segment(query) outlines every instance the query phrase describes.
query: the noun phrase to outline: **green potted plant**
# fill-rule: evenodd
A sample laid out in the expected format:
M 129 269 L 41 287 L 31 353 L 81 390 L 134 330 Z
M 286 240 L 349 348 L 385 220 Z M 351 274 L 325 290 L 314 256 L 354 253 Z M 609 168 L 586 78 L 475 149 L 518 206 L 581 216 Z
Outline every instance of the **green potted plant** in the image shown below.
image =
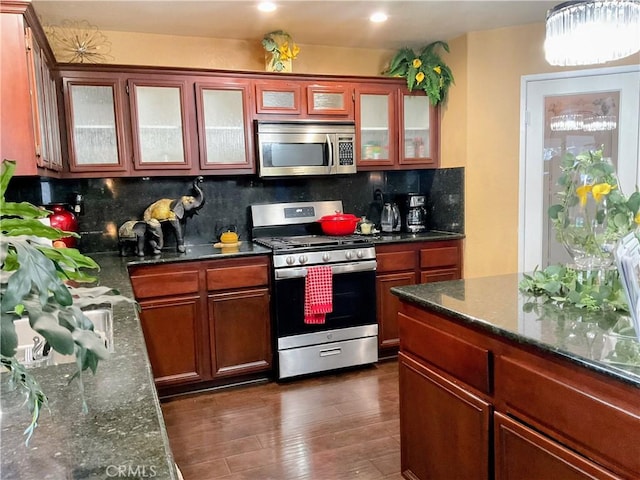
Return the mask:
M 93 330 L 94 326 L 81 309 L 94 305 L 124 301 L 134 302 L 108 287 L 81 287 L 76 285 L 94 282 L 95 278 L 83 270 L 88 269 L 100 269 L 97 263 L 74 248 L 54 248 L 51 242 L 75 234 L 47 226 L 38 220 L 47 216 L 50 212 L 26 202 L 17 203 L 5 201 L 5 194 L 15 168 L 15 162 L 3 160 L 0 174 L 0 302 L 2 306 L 0 313 L 0 363 L 9 371 L 7 380 L 12 388 L 21 389 L 26 397 L 25 402 L 32 419 L 25 432 L 27 443 L 36 428 L 42 408 L 47 406 L 47 397 L 37 383 L 35 370 L 28 370 L 16 357 L 18 339 L 14 322 L 27 316 L 31 328 L 43 337 L 52 349 L 64 355 L 75 355 L 78 369 L 73 378 L 78 380 L 81 396 L 83 392 L 81 372 L 88 369 L 95 373 L 100 360 L 107 359 L 109 354 L 102 340 Z M 87 408 L 83 398 L 83 410 Z
M 406 78 L 408 90 L 423 89 L 434 107 L 445 100 L 450 86 L 454 81 L 451 70 L 436 51 L 441 48 L 449 53 L 449 47 L 447 43 L 442 41 L 436 41 L 424 47 L 417 53 L 406 47 L 399 50 L 391 60 L 389 66 L 382 74 Z

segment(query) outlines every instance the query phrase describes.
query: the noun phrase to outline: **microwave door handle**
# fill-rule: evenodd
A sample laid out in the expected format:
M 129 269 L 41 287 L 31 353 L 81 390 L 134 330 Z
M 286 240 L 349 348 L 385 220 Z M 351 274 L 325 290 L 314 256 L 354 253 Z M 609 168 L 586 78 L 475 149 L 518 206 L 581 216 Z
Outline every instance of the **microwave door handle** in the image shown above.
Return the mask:
M 326 133 L 326 141 L 328 152 L 328 172 L 326 173 L 332 173 L 335 169 L 333 146 L 330 135 Z

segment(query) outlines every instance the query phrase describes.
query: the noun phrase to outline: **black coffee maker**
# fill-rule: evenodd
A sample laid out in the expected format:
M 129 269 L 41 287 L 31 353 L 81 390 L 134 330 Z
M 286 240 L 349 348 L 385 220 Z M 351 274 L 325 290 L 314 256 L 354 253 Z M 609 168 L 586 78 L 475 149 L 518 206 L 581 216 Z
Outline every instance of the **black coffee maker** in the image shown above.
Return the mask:
M 402 230 L 408 233 L 418 233 L 426 230 L 427 218 L 427 214 L 425 206 L 426 200 L 426 196 L 418 193 L 409 193 L 398 196 L 397 201 L 400 206 L 402 222 Z

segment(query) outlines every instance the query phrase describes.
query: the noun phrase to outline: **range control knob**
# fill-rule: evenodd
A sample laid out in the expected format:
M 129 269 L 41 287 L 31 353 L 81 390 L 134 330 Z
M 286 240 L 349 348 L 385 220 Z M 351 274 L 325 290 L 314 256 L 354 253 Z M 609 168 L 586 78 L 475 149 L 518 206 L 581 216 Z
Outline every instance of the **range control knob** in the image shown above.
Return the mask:
M 362 258 L 364 257 L 364 252 L 361 250 L 357 250 L 356 254 L 357 258 L 361 259 Z
M 293 265 L 295 262 L 295 257 L 291 256 L 287 256 L 285 260 L 288 266 L 289 265 Z
M 325 262 L 327 262 L 331 260 L 331 256 L 330 253 L 324 253 L 322 256 L 322 260 Z
M 351 260 L 353 257 L 353 252 L 351 250 L 347 250 L 345 253 L 345 257 L 347 260 Z
M 308 261 L 308 257 L 305 255 L 300 255 L 298 259 L 298 261 L 301 263 L 299 264 L 304 264 Z

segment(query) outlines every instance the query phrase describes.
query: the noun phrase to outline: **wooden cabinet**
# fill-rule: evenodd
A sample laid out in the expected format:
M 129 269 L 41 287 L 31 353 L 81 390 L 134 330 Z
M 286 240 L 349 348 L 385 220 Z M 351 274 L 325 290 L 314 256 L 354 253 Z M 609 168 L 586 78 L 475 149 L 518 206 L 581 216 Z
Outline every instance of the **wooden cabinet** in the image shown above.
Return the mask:
M 496 463 L 495 468 L 495 480 L 504 480 L 547 479 L 556 478 L 564 480 L 576 480 L 599 479 L 613 480 L 622 478 L 605 470 L 599 466 L 569 449 L 503 414 L 496 412 L 494 416 L 495 446 Z
M 207 262 L 206 269 L 207 287 L 209 291 L 209 320 L 212 357 L 213 377 L 236 376 L 270 371 L 272 366 L 271 327 L 270 316 L 269 265 L 266 256 L 257 261 L 253 259 L 241 259 L 229 261 Z
M 365 83 L 357 86 L 355 90 L 355 100 L 357 135 L 357 162 L 359 170 L 423 168 L 436 168 L 439 164 L 439 109 L 431 106 L 427 96 L 421 91 L 408 92 L 405 87 L 392 84 L 371 84 Z
M 355 87 L 355 115 L 357 128 L 356 133 L 357 165 L 359 170 L 393 167 L 397 163 L 398 153 L 398 135 L 396 118 L 397 86 L 381 84 L 367 84 L 361 83 Z
M 126 172 L 130 166 L 127 164 L 129 145 L 126 139 L 124 103 L 125 88 L 123 79 L 119 77 L 109 78 L 80 78 L 63 78 L 63 91 L 65 102 L 69 156 L 69 171 L 74 172 Z
M 402 471 L 409 479 L 481 478 L 512 480 L 552 478 L 573 479 L 640 479 L 640 458 L 637 454 L 640 441 L 640 408 L 637 401 L 637 387 L 609 378 L 556 355 L 538 350 L 438 313 L 402 301 L 398 313 L 400 344 L 400 402 Z M 460 445 L 461 438 L 475 441 L 471 446 Z M 475 475 L 468 468 L 477 468 Z
M 269 262 L 267 256 L 259 256 L 194 262 L 181 262 L 159 265 L 130 266 L 129 271 L 134 294 L 141 307 L 140 317 L 156 385 L 161 396 L 267 376 L 272 367 L 272 351 L 269 284 Z
M 198 125 L 198 136 L 200 156 L 200 168 L 204 171 L 223 171 L 228 174 L 233 173 L 254 173 L 255 169 L 252 127 L 250 120 L 251 83 L 247 80 L 223 79 L 213 79 L 199 80 L 195 82 L 196 96 L 196 110 Z
M 398 103 L 398 115 L 400 136 L 399 141 L 400 152 L 398 162 L 400 166 L 414 168 L 418 166 L 425 167 L 439 167 L 439 108 L 432 107 L 426 94 L 422 91 L 409 92 L 403 88 L 399 90 Z
M 474 479 L 481 480 L 490 478 L 490 438 L 491 404 L 457 385 L 426 365 L 418 362 L 406 354 L 400 353 L 399 357 L 400 419 L 401 441 L 401 471 L 406 478 L 419 479 Z
M 75 66 L 62 71 L 69 149 L 70 170 L 80 176 L 99 176 L 105 173 L 117 176 L 196 174 L 219 175 L 255 173 L 255 167 L 251 118 L 251 84 L 249 80 L 204 75 L 196 76 L 187 73 L 163 74 L 150 69 L 133 68 L 129 71 L 114 67 L 90 68 Z
M 193 156 L 196 150 L 194 131 L 196 126 L 191 124 L 191 114 L 194 109 L 191 95 L 187 96 L 192 86 L 186 79 L 180 78 L 154 76 L 153 78 L 129 79 L 127 84 L 129 97 L 131 118 L 133 162 L 135 170 L 153 170 L 157 169 L 180 170 L 187 170 L 191 168 Z
M 0 91 L 2 102 L 0 121 L 2 133 L 0 156 L 4 159 L 16 160 L 17 165 L 15 175 L 50 174 L 61 170 L 63 163 L 60 136 L 57 78 L 52 69 L 56 62 L 30 2 L 13 1 L 0 3 L 1 11 L 0 15 L 2 47 L 0 51 L 1 72 Z
M 279 80 L 274 79 L 270 80 L 258 80 L 254 82 L 255 88 L 256 112 L 259 118 L 269 119 L 274 115 L 296 116 L 297 119 L 304 118 L 319 118 L 326 117 L 330 119 L 345 120 L 353 119 L 353 85 L 348 83 L 318 82 L 312 82 L 287 79 Z
M 376 245 L 377 270 L 376 283 L 379 354 L 381 357 L 392 356 L 397 353 L 399 345 L 397 314 L 400 302 L 397 296 L 393 295 L 390 291 L 392 287 L 446 280 L 462 278 L 462 240 L 449 240 L 447 241 L 421 242 L 411 242 L 398 244 Z

